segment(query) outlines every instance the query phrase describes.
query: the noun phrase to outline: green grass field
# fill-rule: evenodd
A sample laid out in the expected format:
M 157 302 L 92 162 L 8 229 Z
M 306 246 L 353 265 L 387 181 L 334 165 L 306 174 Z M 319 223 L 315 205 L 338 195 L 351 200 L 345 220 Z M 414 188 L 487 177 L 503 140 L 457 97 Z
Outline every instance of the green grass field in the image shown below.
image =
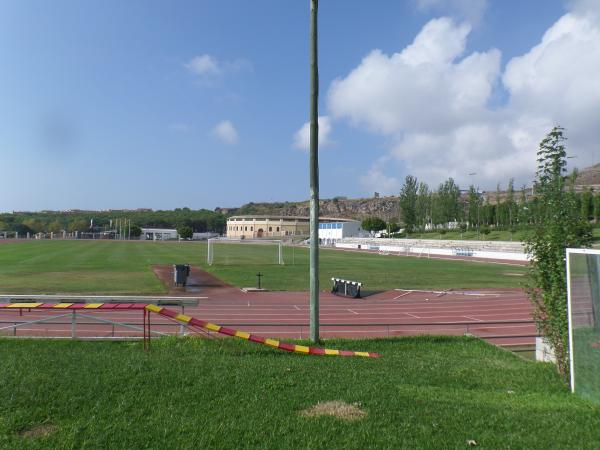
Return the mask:
M 507 230 L 490 230 L 489 234 L 480 233 L 478 234 L 476 230 L 474 231 L 469 230 L 461 233 L 460 231 L 446 230 L 445 234 L 433 231 L 411 233 L 408 237 L 412 239 L 431 239 L 454 240 L 471 240 L 494 241 L 522 241 L 525 237 L 528 230 L 516 230 L 512 233 Z
M 571 395 L 549 364 L 528 362 L 512 354 L 472 338 L 422 337 L 360 341 L 329 341 L 328 346 L 381 352 L 380 359 L 317 357 L 288 354 L 237 340 L 169 339 L 154 342 L 150 353 L 143 352 L 141 342 L 91 342 L 0 339 L 0 448 L 124 448 L 128 449 L 147 448 L 389 448 L 468 449 L 467 440 L 477 441 L 477 448 L 506 449 L 596 449 L 600 447 L 600 406 Z M 355 406 L 367 414 L 361 419 L 351 422 L 332 416 L 304 417 L 300 412 L 321 402 L 339 400 Z
M 243 260 L 244 264 L 224 264 L 206 265 L 206 243 L 126 242 L 95 241 L 31 241 L 0 245 L 0 293 L 73 293 L 160 294 L 166 290 L 151 270 L 152 265 L 161 264 L 188 263 L 202 267 L 229 283 L 240 287 L 256 285 L 256 272 L 261 271 L 263 286 L 268 289 L 301 291 L 308 289 L 308 248 L 285 248 L 285 266 L 270 263 L 276 261 L 276 246 L 227 245 L 229 263 Z M 320 254 L 320 281 L 322 289 L 330 289 L 330 277 L 340 277 L 364 282 L 366 290 L 381 290 L 397 288 L 420 288 L 443 289 L 450 288 L 519 287 L 524 281 L 525 268 L 514 266 L 349 252 L 322 250 Z

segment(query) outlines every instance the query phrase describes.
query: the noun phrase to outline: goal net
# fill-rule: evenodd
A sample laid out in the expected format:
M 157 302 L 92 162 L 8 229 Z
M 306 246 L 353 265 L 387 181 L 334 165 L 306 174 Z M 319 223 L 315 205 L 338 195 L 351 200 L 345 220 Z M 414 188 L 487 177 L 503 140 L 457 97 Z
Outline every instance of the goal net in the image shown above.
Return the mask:
M 283 243 L 279 240 L 249 239 L 215 238 L 208 239 L 207 258 L 207 264 L 212 265 L 284 265 L 283 250 Z
M 569 320 L 569 349 L 571 369 L 571 385 L 572 391 L 594 400 L 600 401 L 600 349 L 600 251 L 589 249 L 567 249 L 568 310 Z

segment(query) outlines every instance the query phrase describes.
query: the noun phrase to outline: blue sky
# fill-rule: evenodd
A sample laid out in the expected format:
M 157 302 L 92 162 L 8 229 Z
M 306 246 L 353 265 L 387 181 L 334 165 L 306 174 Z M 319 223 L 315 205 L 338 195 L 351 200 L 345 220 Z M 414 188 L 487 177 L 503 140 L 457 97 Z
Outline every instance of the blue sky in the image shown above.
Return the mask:
M 207 1 L 55 1 L 5 0 L 0 5 L 0 211 L 82 208 L 208 208 L 236 206 L 252 201 L 294 201 L 308 198 L 308 153 L 302 147 L 301 127 L 308 121 L 308 0 Z M 514 176 L 520 184 L 528 182 L 534 173 L 536 145 L 551 124 L 562 123 L 571 131 L 580 167 L 595 161 L 594 123 L 583 119 L 598 109 L 597 96 L 582 95 L 582 87 L 596 88 L 599 22 L 592 2 L 449 0 L 380 1 L 324 0 L 319 9 L 320 114 L 324 117 L 320 164 L 321 196 L 369 197 L 376 190 L 384 194 L 397 192 L 405 175 L 411 173 L 434 186 L 450 175 L 463 185 L 473 183 L 490 189 Z M 549 79 L 531 72 L 581 48 L 582 67 L 572 90 L 565 86 L 569 73 Z M 564 106 L 551 111 L 543 101 L 557 85 L 567 90 Z M 543 44 L 544 32 L 560 29 L 557 38 Z

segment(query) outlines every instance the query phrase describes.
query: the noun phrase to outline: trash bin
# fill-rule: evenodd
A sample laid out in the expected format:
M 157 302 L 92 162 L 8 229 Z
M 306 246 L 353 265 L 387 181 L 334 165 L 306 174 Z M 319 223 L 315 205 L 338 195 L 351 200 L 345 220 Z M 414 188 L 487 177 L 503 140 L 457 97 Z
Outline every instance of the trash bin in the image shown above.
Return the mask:
M 175 286 L 186 286 L 187 280 L 190 273 L 190 264 L 174 264 L 173 267 L 173 281 Z

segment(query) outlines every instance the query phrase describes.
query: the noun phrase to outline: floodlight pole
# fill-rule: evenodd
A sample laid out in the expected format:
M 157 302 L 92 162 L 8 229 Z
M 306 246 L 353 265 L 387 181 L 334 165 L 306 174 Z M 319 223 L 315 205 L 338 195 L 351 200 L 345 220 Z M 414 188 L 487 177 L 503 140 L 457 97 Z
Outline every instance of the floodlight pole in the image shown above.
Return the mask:
M 318 95 L 319 91 L 317 45 L 318 40 L 317 25 L 318 0 L 310 0 L 310 118 L 310 269 L 310 338 L 313 343 L 319 341 L 319 247 L 318 236 L 319 214 L 319 185 L 318 162 Z

